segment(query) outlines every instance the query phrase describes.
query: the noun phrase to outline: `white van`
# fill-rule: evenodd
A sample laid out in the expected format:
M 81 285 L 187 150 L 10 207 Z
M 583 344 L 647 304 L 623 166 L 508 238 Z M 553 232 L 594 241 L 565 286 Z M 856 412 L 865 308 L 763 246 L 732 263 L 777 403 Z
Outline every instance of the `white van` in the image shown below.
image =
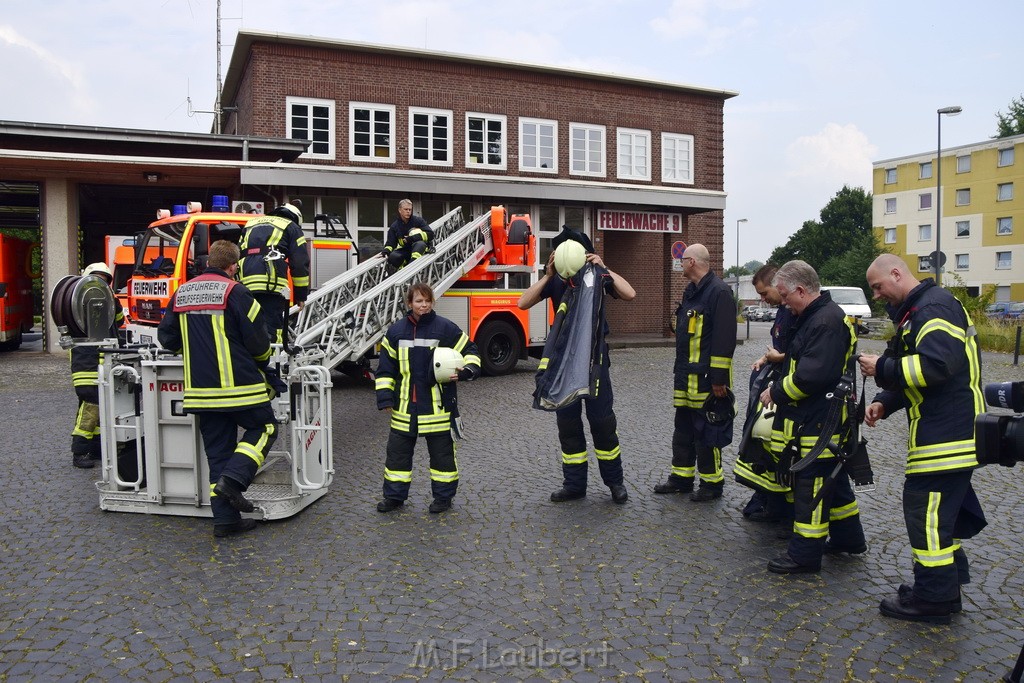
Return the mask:
M 860 318 L 870 318 L 872 313 L 863 289 L 855 287 L 822 286 L 820 291 L 828 291 L 833 299 L 843 310 L 848 316 L 852 316 Z

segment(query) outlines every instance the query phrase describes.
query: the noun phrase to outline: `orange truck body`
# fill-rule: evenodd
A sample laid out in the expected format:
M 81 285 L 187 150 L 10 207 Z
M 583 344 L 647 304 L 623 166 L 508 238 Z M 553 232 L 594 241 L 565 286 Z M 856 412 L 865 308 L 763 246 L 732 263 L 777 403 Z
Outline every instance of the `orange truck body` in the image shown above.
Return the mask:
M 31 330 L 34 320 L 34 307 L 32 287 L 33 276 L 31 263 L 33 243 L 5 235 L 0 232 L 0 350 L 12 350 L 20 346 L 24 333 Z

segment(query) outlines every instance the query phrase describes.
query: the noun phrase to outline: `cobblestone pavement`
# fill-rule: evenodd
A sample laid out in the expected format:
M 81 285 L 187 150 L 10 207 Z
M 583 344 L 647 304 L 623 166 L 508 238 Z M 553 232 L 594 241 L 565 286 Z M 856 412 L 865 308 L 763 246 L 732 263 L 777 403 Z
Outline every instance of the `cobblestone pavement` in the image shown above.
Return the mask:
M 245 536 L 214 541 L 209 520 L 100 511 L 94 485 L 95 471 L 72 469 L 68 436 L 75 409 L 66 358 L 28 352 L 0 354 L 0 417 L 6 426 L 0 465 L 0 681 L 416 680 L 657 681 L 993 681 L 1009 671 L 1024 641 L 1021 480 L 1024 468 L 984 467 L 973 477 L 991 525 L 967 545 L 974 581 L 964 590 L 964 610 L 949 627 L 912 624 L 880 617 L 877 603 L 910 575 L 910 557 L 900 506 L 906 425 L 902 415 L 867 433 L 879 490 L 859 499 L 871 549 L 861 557 L 826 558 L 821 574 L 787 578 L 766 572 L 766 562 L 785 547 L 777 527 L 748 523 L 739 512 L 750 491 L 728 480 L 723 499 L 699 505 L 679 496 L 654 496 L 650 489 L 668 474 L 671 430 L 671 348 L 631 348 L 614 350 L 612 371 L 630 501 L 615 506 L 591 462 L 591 487 L 585 500 L 553 505 L 547 496 L 561 484 L 554 416 L 530 409 L 534 362 L 523 363 L 511 377 L 485 378 L 459 388 L 469 436 L 457 451 L 463 477 L 453 510 L 443 515 L 428 515 L 429 485 L 425 448 L 417 449 L 411 501 L 399 512 L 383 515 L 374 510 L 380 491 L 387 420 L 375 407 L 371 385 L 334 375 L 336 482 L 327 496 L 292 519 L 265 524 Z M 986 355 L 985 380 L 1024 380 L 1007 355 Z M 762 350 L 763 340 L 755 339 L 737 349 L 738 399 L 745 405 L 745 368 Z M 723 457 L 731 472 L 733 447 Z

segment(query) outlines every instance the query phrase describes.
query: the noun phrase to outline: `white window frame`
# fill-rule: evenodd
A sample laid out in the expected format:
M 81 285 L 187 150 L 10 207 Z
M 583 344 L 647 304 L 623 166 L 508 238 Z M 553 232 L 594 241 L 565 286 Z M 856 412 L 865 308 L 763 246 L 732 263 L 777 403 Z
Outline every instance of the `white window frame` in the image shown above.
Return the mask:
M 621 180 L 632 180 L 651 181 L 651 131 L 642 129 L 622 128 L 616 128 L 616 177 Z M 637 152 L 639 141 L 645 142 L 645 153 L 641 156 Z M 646 168 L 646 173 L 637 169 L 641 168 L 638 158 L 642 158 L 642 162 Z
M 662 183 L 685 184 L 694 184 L 694 163 L 695 159 L 694 146 L 694 135 L 662 132 L 661 137 L 662 164 L 661 173 Z M 685 161 L 687 166 L 686 173 L 681 174 L 679 168 L 681 159 L 680 148 L 680 143 L 686 143 L 688 151 Z M 674 149 L 674 154 L 670 157 L 670 153 Z
M 897 181 L 897 168 L 886 168 L 885 171 L 885 175 L 884 184 L 895 184 Z
M 971 194 L 970 188 L 965 188 L 961 189 L 957 189 L 955 196 L 955 206 L 966 206 L 970 205 L 970 192 Z M 966 199 L 966 201 L 962 201 L 962 197 Z
M 558 121 L 546 119 L 526 118 L 519 118 L 519 172 L 524 172 L 558 174 Z M 536 165 L 530 166 L 526 165 L 528 145 L 527 139 L 528 135 L 532 135 L 536 138 L 532 145 L 530 156 L 536 160 Z M 546 147 L 543 143 L 550 138 L 550 167 L 542 167 L 540 163 L 549 157 L 541 156 Z M 527 127 L 536 127 L 532 133 L 527 132 Z M 542 132 L 541 128 L 549 128 L 551 132 Z
M 895 244 L 897 241 L 897 228 L 884 228 L 884 244 Z
M 969 263 L 969 253 L 961 253 L 959 254 L 955 254 L 955 270 L 969 270 L 970 266 Z
M 335 159 L 335 120 L 336 104 L 334 100 L 300 97 L 286 96 L 286 137 L 290 139 L 305 140 L 311 143 L 318 142 L 311 139 L 314 131 L 313 124 L 313 108 L 323 106 L 328 108 L 327 125 L 328 137 L 326 143 L 329 150 L 325 153 L 320 153 L 308 151 L 302 153 L 299 158 L 314 159 Z M 310 127 L 306 129 L 309 134 L 308 138 L 300 138 L 294 137 L 295 133 L 293 126 L 293 115 L 292 110 L 293 106 L 303 106 L 307 108 L 307 117 Z
M 1000 251 L 996 253 L 996 263 L 995 270 L 1003 270 L 1012 269 L 1012 251 Z M 1005 259 L 1001 258 L 1005 255 Z
M 918 242 L 929 242 L 933 240 L 932 231 L 932 224 L 919 224 L 918 227 Z
M 930 161 L 926 162 L 921 162 L 919 165 L 919 179 L 929 179 L 933 177 L 933 163 Z
M 600 125 L 569 122 L 569 175 L 596 177 L 606 177 L 606 127 Z M 600 157 L 596 160 L 597 170 L 589 170 L 595 161 L 591 159 L 592 147 L 595 143 L 598 147 L 597 152 Z M 582 162 L 584 166 L 583 170 L 577 169 L 577 152 L 582 152 L 583 156 Z M 582 142 L 583 146 L 582 150 L 578 149 L 577 133 L 581 133 L 583 137 Z
M 476 112 L 467 112 L 465 121 L 466 131 L 466 159 L 465 163 L 467 168 L 473 168 L 495 170 L 507 170 L 507 138 L 508 134 L 507 117 L 501 114 L 492 114 Z M 470 131 L 470 119 L 479 119 L 484 123 L 481 132 L 482 138 L 479 142 L 482 146 L 481 152 L 483 156 L 483 161 L 474 161 L 471 148 Z M 488 150 L 489 141 L 488 139 L 490 123 L 500 123 L 500 163 L 491 163 L 488 159 L 490 154 Z
M 960 155 L 956 157 L 956 173 L 969 173 L 971 170 L 971 157 L 970 153 L 965 155 Z
M 996 220 L 997 223 L 996 228 L 996 235 L 1000 236 L 1013 235 L 1013 217 L 998 217 Z
M 396 107 L 392 105 L 353 101 L 349 103 L 349 157 L 351 161 L 357 161 L 373 163 L 394 164 L 396 159 Z M 371 128 L 369 132 L 370 137 L 369 144 L 371 155 L 356 155 L 357 134 L 355 128 L 355 115 L 358 110 L 367 110 L 371 112 L 370 120 Z M 375 147 L 374 141 L 375 131 L 373 130 L 377 112 L 385 112 L 389 114 L 389 141 L 388 148 L 389 154 L 385 156 L 377 156 L 371 153 Z
M 929 192 L 919 194 L 919 210 L 932 210 L 932 194 L 933 193 Z M 927 206 L 924 204 L 927 200 Z
M 969 238 L 971 230 L 970 221 L 968 220 L 958 220 L 955 224 L 955 237 L 959 239 Z M 966 225 L 966 230 L 963 232 L 961 232 L 961 227 Z
M 1007 148 L 999 149 L 997 159 L 997 167 L 1005 167 L 1014 165 L 1015 161 L 1015 147 L 1009 147 Z
M 1011 201 L 1014 197 L 1014 185 L 1011 181 L 1007 183 L 1001 183 L 997 184 L 997 201 Z
M 453 111 L 420 107 L 408 107 L 408 160 L 410 165 L 440 166 L 447 167 L 453 166 Z M 427 126 L 427 133 L 426 138 L 428 159 L 419 159 L 415 157 L 417 137 L 414 133 L 416 127 L 415 116 L 428 116 L 430 121 Z M 435 117 L 443 118 L 446 122 L 445 127 L 446 144 L 443 150 L 445 159 L 439 160 L 433 158 L 435 154 Z
M 884 214 L 895 214 L 897 209 L 897 201 L 895 197 L 885 198 L 885 207 Z

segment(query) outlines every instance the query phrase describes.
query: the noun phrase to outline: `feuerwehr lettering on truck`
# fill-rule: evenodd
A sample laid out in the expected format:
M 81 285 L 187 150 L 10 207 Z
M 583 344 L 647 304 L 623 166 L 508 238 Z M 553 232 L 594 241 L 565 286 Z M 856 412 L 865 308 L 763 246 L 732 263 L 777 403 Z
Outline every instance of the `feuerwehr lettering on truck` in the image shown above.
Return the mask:
M 168 280 L 145 280 L 132 278 L 132 292 L 134 297 L 147 296 L 166 297 L 168 294 Z

